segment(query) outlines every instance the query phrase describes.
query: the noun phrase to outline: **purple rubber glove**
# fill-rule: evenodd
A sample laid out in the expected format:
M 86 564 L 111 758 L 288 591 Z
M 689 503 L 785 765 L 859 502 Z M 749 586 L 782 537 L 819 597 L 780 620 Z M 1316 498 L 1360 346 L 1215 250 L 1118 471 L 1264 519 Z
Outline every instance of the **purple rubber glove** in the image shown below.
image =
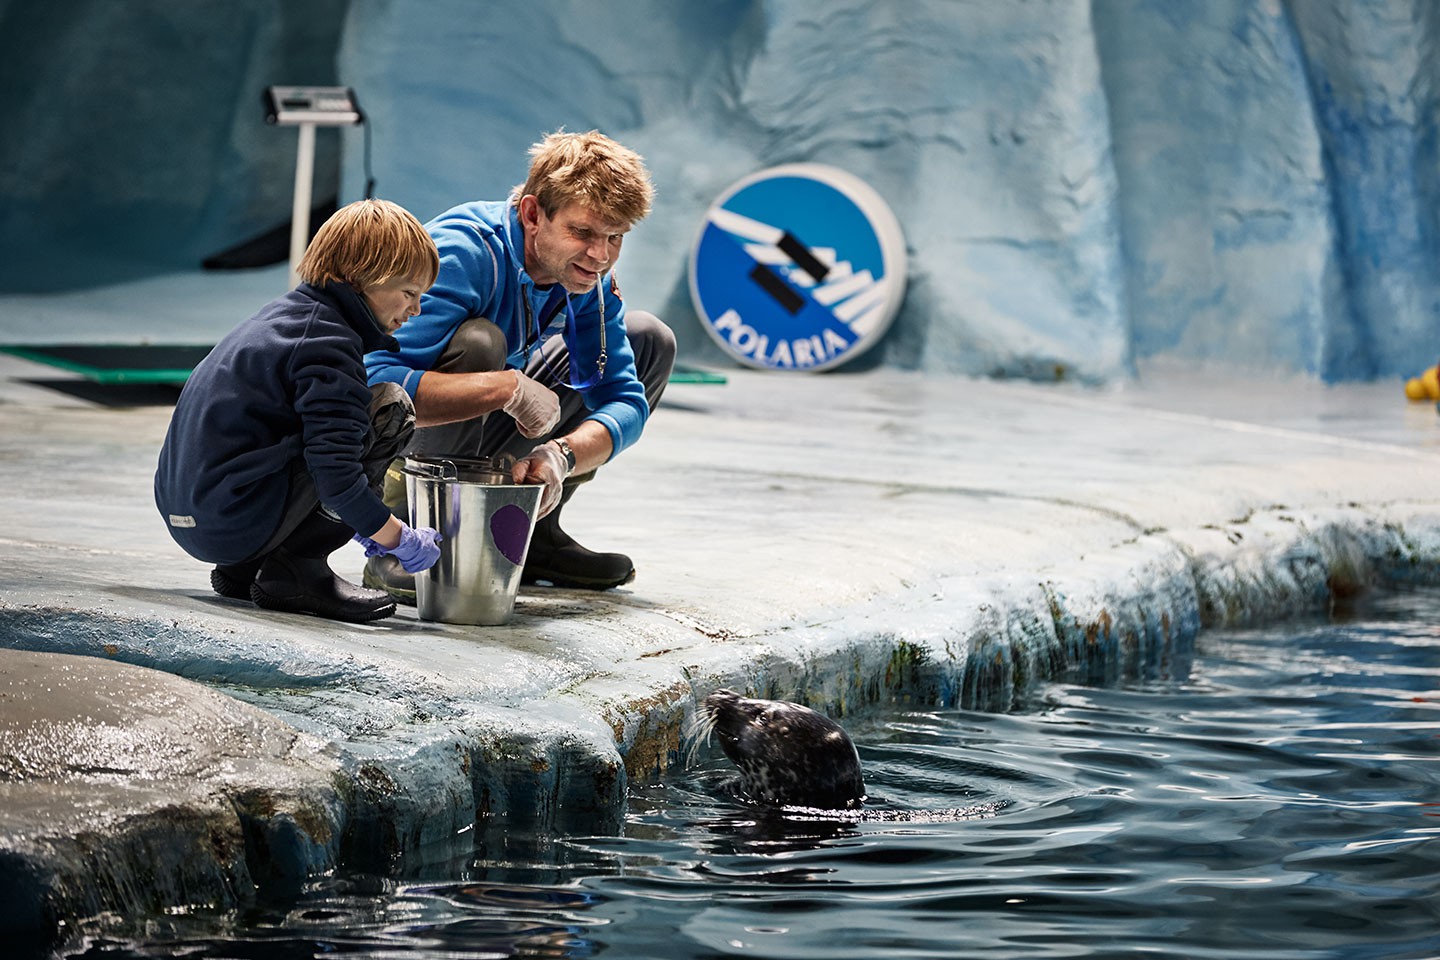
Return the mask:
M 402 530 L 399 544 L 394 548 L 387 548 L 372 539 L 356 534 L 353 539 L 362 545 L 367 557 L 394 555 L 406 572 L 415 573 L 428 569 L 439 559 L 440 551 L 438 543 L 442 538 L 435 529 L 426 527 L 415 529 L 402 522 Z

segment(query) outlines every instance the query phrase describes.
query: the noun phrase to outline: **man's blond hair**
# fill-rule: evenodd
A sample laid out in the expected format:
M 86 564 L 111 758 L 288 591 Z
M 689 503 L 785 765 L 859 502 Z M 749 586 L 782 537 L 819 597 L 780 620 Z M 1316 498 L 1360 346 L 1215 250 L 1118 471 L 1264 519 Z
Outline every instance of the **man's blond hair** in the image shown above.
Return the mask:
M 562 130 L 549 134 L 530 148 L 531 163 L 526 182 L 516 188 L 515 199 L 534 194 L 546 216 L 553 217 L 560 208 L 577 201 L 607 221 L 632 226 L 649 214 L 655 190 L 641 156 L 595 130 L 584 133 L 567 133 Z
M 335 212 L 317 231 L 298 267 L 299 278 L 315 287 L 334 282 L 345 282 L 363 292 L 397 278 L 419 280 L 428 290 L 438 276 L 439 258 L 435 244 L 418 220 L 401 206 L 387 200 L 367 199 L 348 204 Z

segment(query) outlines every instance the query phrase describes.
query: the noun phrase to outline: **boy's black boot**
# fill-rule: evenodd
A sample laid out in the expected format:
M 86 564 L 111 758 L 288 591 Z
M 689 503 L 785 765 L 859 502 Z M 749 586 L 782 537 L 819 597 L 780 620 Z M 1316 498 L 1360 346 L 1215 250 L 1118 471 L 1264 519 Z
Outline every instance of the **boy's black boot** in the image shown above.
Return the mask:
M 600 590 L 608 589 L 630 582 L 636 576 L 630 557 L 617 553 L 597 553 L 582 546 L 559 527 L 560 513 L 579 483 L 567 483 L 564 487 L 560 502 L 551 513 L 536 523 L 522 574 L 522 584 L 545 582 L 554 586 Z
M 265 559 L 250 589 L 251 599 L 262 608 L 299 613 L 305 613 L 345 622 L 362 623 L 392 616 L 396 609 L 394 601 L 384 592 L 354 585 L 334 574 L 327 562 L 328 555 L 349 540 L 352 534 L 348 527 L 318 510 L 303 521 L 296 531 Z
M 219 595 L 232 599 L 251 601 L 251 587 L 263 560 L 258 559 L 237 564 L 217 565 L 211 570 L 210 579 L 212 589 Z

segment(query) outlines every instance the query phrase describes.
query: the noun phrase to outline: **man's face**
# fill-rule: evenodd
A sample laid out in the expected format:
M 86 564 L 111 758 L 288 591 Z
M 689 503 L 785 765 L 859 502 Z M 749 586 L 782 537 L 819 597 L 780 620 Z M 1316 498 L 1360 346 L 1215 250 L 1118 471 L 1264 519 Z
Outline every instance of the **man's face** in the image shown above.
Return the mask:
M 525 235 L 525 268 L 537 285 L 560 283 L 569 293 L 582 294 L 592 289 L 602 274 L 613 267 L 629 225 L 606 220 L 582 204 L 572 203 L 558 209 L 553 217 L 547 216 L 534 196 L 528 195 L 520 199 L 520 216 Z
M 420 314 L 420 296 L 427 288 L 425 283 L 415 278 L 395 278 L 383 283 L 361 291 L 384 333 L 394 333 L 409 317 Z

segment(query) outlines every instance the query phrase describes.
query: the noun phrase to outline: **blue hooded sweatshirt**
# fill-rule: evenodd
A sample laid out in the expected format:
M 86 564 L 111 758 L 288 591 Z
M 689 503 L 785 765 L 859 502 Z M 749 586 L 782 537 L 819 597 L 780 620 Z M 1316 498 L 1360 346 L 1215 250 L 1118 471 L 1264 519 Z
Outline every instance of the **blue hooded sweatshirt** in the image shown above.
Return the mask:
M 421 299 L 421 313 L 397 330 L 398 353 L 369 353 L 365 359 L 370 383 L 396 382 L 413 398 L 422 375 L 433 367 L 459 325 L 471 317 L 484 317 L 495 323 L 507 338 L 507 367 L 523 369 L 532 351 L 545 339 L 556 334 L 564 336 L 576 380 L 592 379 L 601 350 L 600 329 L 604 327 L 607 361 L 600 381 L 580 392 L 592 420 L 602 423 L 612 436 L 612 458 L 638 439 L 650 412 L 626 334 L 625 309 L 613 272 L 600 277 L 594 290 L 582 295 L 568 295 L 559 284 L 538 288 L 524 269 L 523 231 L 515 204 L 505 201 L 460 204 L 425 224 L 440 253 L 438 280 Z M 575 320 L 573 333 L 566 329 L 565 302 L 567 295 Z

